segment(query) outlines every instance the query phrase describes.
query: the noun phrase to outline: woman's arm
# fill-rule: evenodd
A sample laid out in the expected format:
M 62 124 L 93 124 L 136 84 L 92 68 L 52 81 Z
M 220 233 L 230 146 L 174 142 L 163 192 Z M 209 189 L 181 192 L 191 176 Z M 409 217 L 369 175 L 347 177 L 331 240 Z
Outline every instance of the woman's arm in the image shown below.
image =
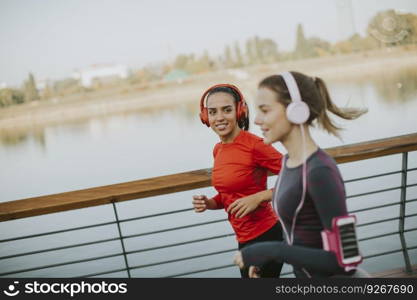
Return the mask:
M 216 201 L 212 198 L 208 199 L 207 198 L 206 205 L 207 205 L 207 209 L 214 210 L 219 209 L 222 207 L 218 207 L 218 205 Z
M 219 209 L 221 208 L 215 198 L 216 196 L 212 198 L 208 199 L 205 195 L 194 195 L 193 198 L 192 202 L 195 212 L 199 212 L 197 213 L 203 212 L 207 209 L 213 210 L 215 209 Z
M 235 214 L 235 218 L 240 218 L 245 216 L 253 211 L 263 202 L 267 201 L 271 201 L 272 195 L 272 190 L 268 189 L 239 199 L 230 204 L 227 210 L 228 213 Z
M 273 146 L 265 144 L 261 139 L 255 143 L 253 150 L 253 156 L 255 164 L 260 167 L 266 169 L 274 174 L 278 174 L 280 172 L 282 165 L 282 161 L 283 155 L 274 148 Z
M 331 252 L 320 249 L 288 244 L 281 242 L 264 242 L 248 246 L 242 249 L 242 263 L 246 266 L 254 265 L 260 267 L 268 261 L 284 262 L 300 268 L 303 267 L 318 272 L 343 273 L 343 269 L 338 264 L 335 254 Z M 308 192 L 315 206 L 316 210 L 324 228 L 331 229 L 331 220 L 336 216 L 347 215 L 344 186 L 342 179 L 336 167 L 334 168 L 324 166 L 312 170 L 308 175 Z

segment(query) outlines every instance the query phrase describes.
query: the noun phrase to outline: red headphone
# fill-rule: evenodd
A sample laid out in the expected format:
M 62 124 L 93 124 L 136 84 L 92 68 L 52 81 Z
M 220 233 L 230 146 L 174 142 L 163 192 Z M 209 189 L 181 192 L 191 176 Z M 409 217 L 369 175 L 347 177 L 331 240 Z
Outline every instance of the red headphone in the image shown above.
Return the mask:
M 206 97 L 212 90 L 216 88 L 223 87 L 229 88 L 236 92 L 239 97 L 239 100 L 237 104 L 237 122 L 239 123 L 242 119 L 246 117 L 248 113 L 247 105 L 244 99 L 243 95 L 237 87 L 233 85 L 229 84 L 218 84 L 211 87 L 207 90 L 204 93 L 201 98 L 200 103 L 200 118 L 203 124 L 204 124 L 209 127 L 208 109 L 204 106 L 206 98 Z

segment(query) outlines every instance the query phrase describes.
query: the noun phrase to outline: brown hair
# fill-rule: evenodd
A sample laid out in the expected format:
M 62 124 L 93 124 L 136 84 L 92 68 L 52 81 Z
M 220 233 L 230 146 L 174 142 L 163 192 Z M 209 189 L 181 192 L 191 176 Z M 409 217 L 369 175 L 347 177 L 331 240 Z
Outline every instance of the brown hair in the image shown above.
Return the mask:
M 330 118 L 327 111 L 328 111 L 344 119 L 350 120 L 355 119 L 367 112 L 367 109 L 347 108 L 340 108 L 333 103 L 329 94 L 326 84 L 321 78 L 315 77 L 310 77 L 299 72 L 291 71 L 291 72 L 299 88 L 302 100 L 307 104 L 310 110 L 310 116 L 306 123 L 312 126 L 312 122 L 317 119 L 317 124 L 331 134 L 340 137 L 339 132 L 342 128 L 336 125 Z M 283 77 L 279 75 L 272 75 L 262 80 L 259 84 L 259 88 L 264 87 L 271 90 L 277 94 L 278 101 L 286 107 L 291 103 L 291 100 L 289 92 Z

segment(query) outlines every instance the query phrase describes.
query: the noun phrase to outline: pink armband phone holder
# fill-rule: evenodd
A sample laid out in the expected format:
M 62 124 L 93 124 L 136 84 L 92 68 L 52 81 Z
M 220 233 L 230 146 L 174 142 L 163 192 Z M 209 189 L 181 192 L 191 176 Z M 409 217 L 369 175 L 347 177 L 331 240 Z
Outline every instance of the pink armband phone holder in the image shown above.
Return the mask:
M 331 230 L 326 229 L 321 232 L 323 247 L 324 250 L 335 253 L 339 265 L 347 271 L 354 269 L 362 262 L 363 258 L 360 254 L 356 234 L 356 230 L 355 226 L 356 222 L 356 217 L 353 215 L 349 215 L 345 216 L 335 217 L 332 220 L 332 226 Z

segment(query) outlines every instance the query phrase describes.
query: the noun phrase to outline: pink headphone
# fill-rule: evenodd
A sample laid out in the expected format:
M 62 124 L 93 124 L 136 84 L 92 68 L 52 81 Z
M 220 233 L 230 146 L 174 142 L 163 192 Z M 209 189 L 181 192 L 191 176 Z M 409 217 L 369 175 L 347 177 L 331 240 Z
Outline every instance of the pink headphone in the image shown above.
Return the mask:
M 286 109 L 286 114 L 289 121 L 295 124 L 302 124 L 308 120 L 310 113 L 308 105 L 304 102 L 302 100 L 298 86 L 293 76 L 290 72 L 286 71 L 279 74 L 284 80 L 290 94 L 291 102 Z

